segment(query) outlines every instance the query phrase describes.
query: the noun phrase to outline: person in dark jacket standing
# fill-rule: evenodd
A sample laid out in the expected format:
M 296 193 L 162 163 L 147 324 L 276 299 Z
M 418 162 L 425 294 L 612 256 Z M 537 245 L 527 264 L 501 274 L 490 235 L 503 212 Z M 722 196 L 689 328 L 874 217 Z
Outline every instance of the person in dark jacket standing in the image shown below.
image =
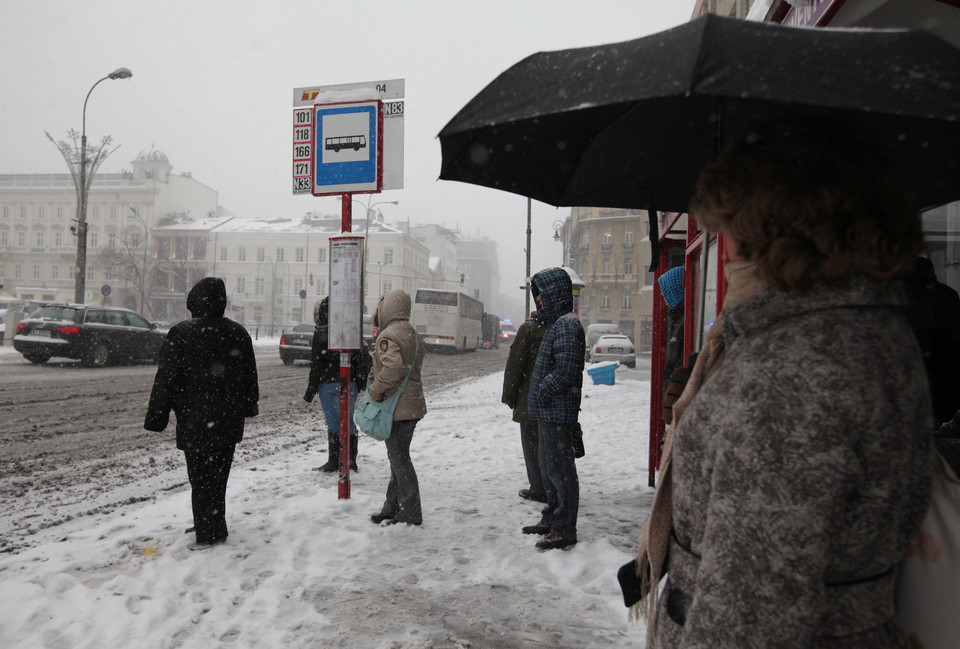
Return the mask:
M 166 336 L 160 352 L 157 371 L 144 424 L 144 429 L 160 432 L 166 428 L 171 410 L 176 413 L 176 445 L 184 452 L 192 494 L 192 503 L 196 541 L 200 546 L 224 542 L 228 535 L 225 514 L 225 494 L 235 446 L 243 437 L 245 418 L 257 415 L 259 395 L 256 362 L 250 336 L 241 325 L 223 316 L 227 301 L 225 286 L 222 278 L 208 277 L 200 280 L 189 293 L 186 304 L 193 317 L 172 327 Z
M 340 464 L 340 350 L 329 350 L 328 345 L 328 297 L 324 297 L 314 310 L 315 330 L 312 343 L 312 360 L 307 389 L 303 398 L 309 404 L 318 393 L 328 432 L 328 461 L 315 470 L 326 472 L 336 472 Z M 357 429 L 354 423 L 353 414 L 358 392 L 365 389 L 372 362 L 366 343 L 361 340 L 362 349 L 351 350 L 351 382 L 349 400 L 349 431 L 350 435 L 349 464 L 351 470 L 357 471 L 358 440 Z
M 538 449 L 539 439 L 537 422 L 529 417 L 528 408 L 528 397 L 531 378 L 544 331 L 536 322 L 535 310 L 529 319 L 522 323 L 510 348 L 504 375 L 501 401 L 513 410 L 513 421 L 519 423 L 521 443 L 527 473 L 529 488 L 521 489 L 518 494 L 521 498 L 546 503 L 546 495 L 540 470 Z
M 523 528 L 523 533 L 546 535 L 536 546 L 540 550 L 563 549 L 577 543 L 576 527 L 579 503 L 579 484 L 575 461 L 574 438 L 579 432 L 578 416 L 580 408 L 585 352 L 585 336 L 581 322 L 573 310 L 572 281 L 562 268 L 551 268 L 538 273 L 531 279 L 531 291 L 538 305 L 537 322 L 545 329 L 531 379 L 528 401 L 530 417 L 538 421 L 540 467 L 547 497 L 547 503 L 537 524 Z

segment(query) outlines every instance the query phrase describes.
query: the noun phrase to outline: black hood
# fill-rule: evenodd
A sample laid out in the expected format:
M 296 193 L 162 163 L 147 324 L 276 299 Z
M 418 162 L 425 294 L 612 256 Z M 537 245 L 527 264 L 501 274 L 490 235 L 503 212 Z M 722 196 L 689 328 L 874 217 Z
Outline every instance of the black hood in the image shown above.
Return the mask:
M 223 279 L 216 277 L 205 277 L 197 282 L 188 295 L 186 305 L 192 316 L 196 318 L 205 317 L 223 317 L 227 302 L 227 295 Z
M 328 325 L 328 302 L 329 296 L 323 298 L 320 302 L 315 305 L 314 312 L 314 322 L 317 327 L 326 326 Z

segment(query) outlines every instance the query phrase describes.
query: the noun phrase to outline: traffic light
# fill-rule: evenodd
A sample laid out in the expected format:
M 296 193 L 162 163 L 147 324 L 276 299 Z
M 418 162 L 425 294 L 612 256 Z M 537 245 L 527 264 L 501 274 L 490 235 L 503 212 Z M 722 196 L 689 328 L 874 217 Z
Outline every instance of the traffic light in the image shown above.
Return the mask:
M 465 276 L 464 273 L 461 273 L 460 276 L 460 286 L 463 287 L 464 285 Z
M 310 273 L 309 276 L 308 281 L 310 286 L 313 286 L 314 284 L 314 277 L 312 273 Z

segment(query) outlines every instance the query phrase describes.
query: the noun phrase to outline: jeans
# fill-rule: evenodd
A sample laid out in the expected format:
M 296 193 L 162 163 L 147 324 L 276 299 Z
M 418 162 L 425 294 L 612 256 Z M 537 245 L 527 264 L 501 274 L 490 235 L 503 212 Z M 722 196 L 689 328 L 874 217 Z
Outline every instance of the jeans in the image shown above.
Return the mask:
M 544 421 L 539 421 L 539 457 L 541 472 L 548 502 L 542 511 L 541 521 L 551 527 L 551 535 L 573 540 L 577 538 L 576 528 L 579 503 L 579 482 L 571 440 L 572 428 L 570 424 Z
M 322 383 L 319 392 L 321 406 L 328 430 L 335 435 L 339 435 L 340 429 L 340 383 Z M 356 384 L 351 380 L 350 385 L 349 408 L 349 423 L 350 435 L 357 436 L 357 429 L 354 423 L 353 413 L 355 408 L 358 391 Z
M 520 431 L 521 443 L 529 485 L 529 490 L 536 496 L 544 497 L 545 491 L 539 461 L 539 444 L 538 423 L 534 420 L 529 420 L 520 423 Z
M 418 479 L 409 452 L 414 430 L 419 420 L 393 421 L 390 437 L 385 441 L 391 472 L 384 504 L 380 514 L 407 523 L 422 524 L 422 513 Z

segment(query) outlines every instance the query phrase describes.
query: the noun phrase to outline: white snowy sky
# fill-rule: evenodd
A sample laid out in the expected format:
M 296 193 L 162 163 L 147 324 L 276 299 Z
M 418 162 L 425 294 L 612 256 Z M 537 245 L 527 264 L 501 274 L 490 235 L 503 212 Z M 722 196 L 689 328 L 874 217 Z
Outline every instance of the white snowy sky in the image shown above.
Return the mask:
M 464 104 L 502 71 L 533 52 L 627 40 L 670 28 L 689 20 L 695 0 L 408 0 L 402 3 L 367 0 L 291 0 L 269 3 L 258 0 L 170 0 L 163 2 L 88 0 L 81 2 L 0 0 L 3 27 L 0 42 L 0 76 L 4 89 L 0 113 L 0 173 L 65 173 L 66 165 L 43 131 L 62 138 L 71 127 L 80 130 L 84 96 L 96 81 L 120 66 L 133 70 L 133 79 L 102 82 L 94 91 L 87 106 L 86 132 L 91 143 L 108 133 L 121 148 L 101 167 L 106 173 L 128 168 L 140 151 L 154 146 L 168 155 L 176 173 L 191 171 L 195 179 L 219 191 L 220 203 L 243 218 L 297 218 L 309 210 L 340 213 L 336 199 L 291 196 L 292 88 L 405 78 L 405 187 L 372 198 L 401 204 L 380 206 L 387 218 L 459 227 L 468 236 L 487 236 L 498 241 L 504 291 L 524 283 L 526 198 L 485 188 L 438 180 L 441 156 L 437 134 Z M 535 202 L 533 217 L 532 269 L 561 264 L 561 246 L 552 240 L 554 222 L 570 212 Z
M 596 385 L 585 375 L 582 421 L 587 456 L 576 462 L 582 487 L 577 546 L 565 551 L 538 552 L 534 546 L 539 537 L 521 535 L 520 528 L 538 521 L 540 505 L 517 498 L 517 490 L 526 486 L 517 424 L 510 421 L 510 410 L 500 403 L 502 372 L 429 391 L 428 414 L 417 427 L 411 450 L 421 486 L 425 523 L 420 527 L 375 527 L 367 517 L 380 508 L 390 471 L 383 444 L 361 436 L 358 474 L 353 474 L 351 499 L 337 500 L 336 477 L 310 470 L 325 459 L 325 434 L 317 432 L 315 443 L 252 462 L 235 462 L 226 498 L 230 536 L 224 545 L 191 552 L 189 489 L 158 493 L 153 501 L 131 504 L 111 512 L 82 517 L 31 536 L 32 547 L 14 555 L 0 555 L 0 648 L 69 647 L 73 649 L 313 648 L 386 649 L 532 649 L 542 647 L 643 648 L 643 626 L 630 623 L 617 585 L 616 570 L 634 556 L 640 526 L 646 518 L 653 492 L 647 485 L 649 370 L 619 368 L 614 385 Z M 298 404 L 286 425 L 318 430 L 321 414 Z

